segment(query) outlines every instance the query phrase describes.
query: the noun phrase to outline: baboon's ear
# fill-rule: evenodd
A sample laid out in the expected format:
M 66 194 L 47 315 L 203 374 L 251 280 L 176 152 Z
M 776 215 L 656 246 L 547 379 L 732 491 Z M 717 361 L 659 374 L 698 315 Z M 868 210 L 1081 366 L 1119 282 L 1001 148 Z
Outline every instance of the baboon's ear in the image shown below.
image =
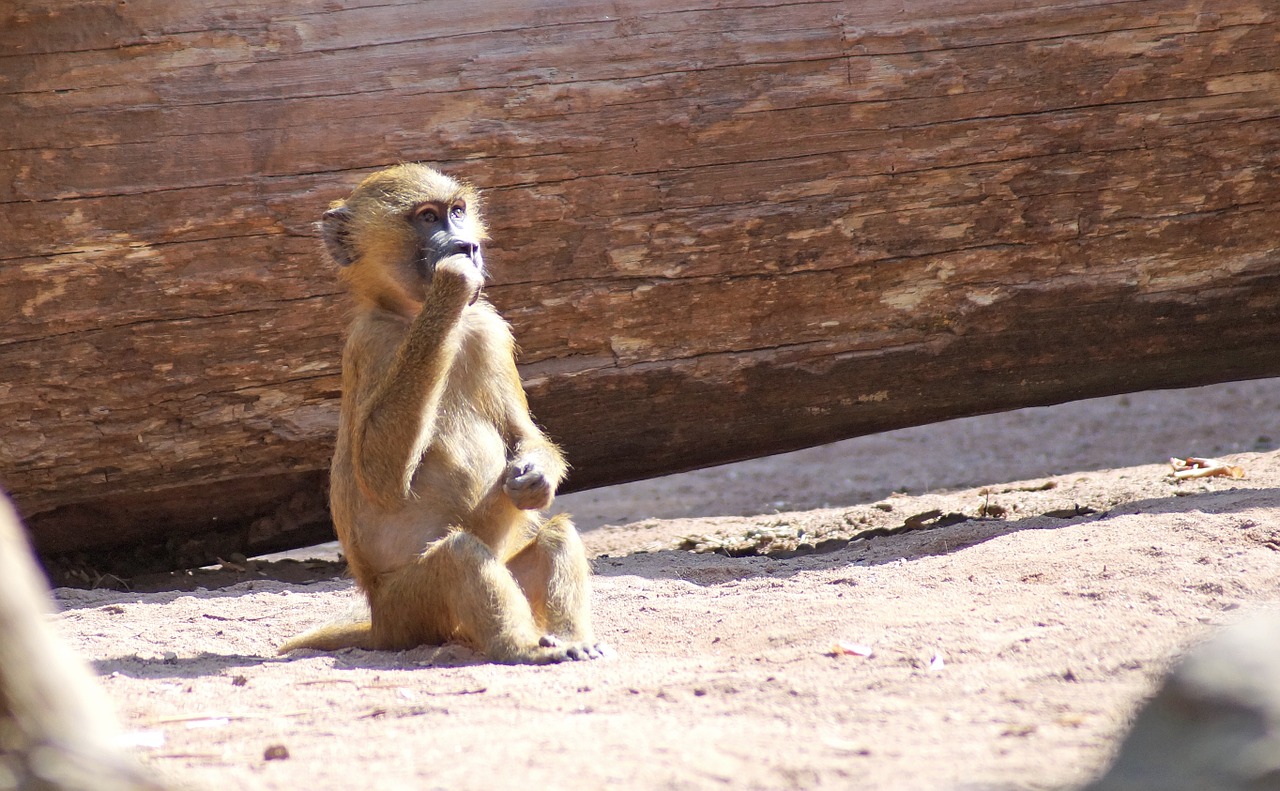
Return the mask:
M 321 234 L 326 250 L 332 259 L 340 266 L 349 266 L 354 260 L 354 252 L 351 248 L 350 230 L 351 212 L 344 204 L 339 204 L 326 211 L 320 223 Z

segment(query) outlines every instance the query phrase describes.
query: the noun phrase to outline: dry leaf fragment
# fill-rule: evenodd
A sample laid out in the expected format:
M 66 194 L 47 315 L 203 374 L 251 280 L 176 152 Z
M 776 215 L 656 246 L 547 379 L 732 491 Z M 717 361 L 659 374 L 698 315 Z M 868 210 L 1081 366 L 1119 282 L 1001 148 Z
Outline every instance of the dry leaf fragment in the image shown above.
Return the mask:
M 1001 736 L 1012 737 L 1026 737 L 1035 734 L 1038 729 L 1037 725 L 1031 724 L 1015 725 L 1011 724 L 1001 732 Z
M 264 760 L 270 761 L 275 760 L 282 760 L 287 759 L 291 756 L 286 746 L 282 744 L 275 744 L 267 747 L 264 751 Z
M 873 653 L 873 649 L 869 646 L 841 640 L 835 643 L 828 653 L 830 656 L 854 655 L 864 657 L 870 657 Z
M 979 508 L 978 516 L 981 518 L 1000 519 L 1004 518 L 1008 512 L 1005 507 L 994 503 L 990 503 L 989 500 L 985 500 Z
M 1245 472 L 1243 468 L 1219 459 L 1208 458 L 1190 457 L 1183 459 L 1172 457 L 1169 461 L 1172 470 L 1172 477 L 1177 480 L 1206 477 L 1228 477 L 1234 479 L 1241 479 L 1245 477 Z

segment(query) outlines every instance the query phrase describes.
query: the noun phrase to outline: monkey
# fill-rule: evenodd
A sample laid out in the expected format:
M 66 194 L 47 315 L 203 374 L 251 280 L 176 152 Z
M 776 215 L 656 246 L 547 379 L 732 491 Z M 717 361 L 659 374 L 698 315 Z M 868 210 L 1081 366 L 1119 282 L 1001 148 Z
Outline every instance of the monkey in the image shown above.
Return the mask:
M 119 728 L 106 699 L 86 666 L 57 638 L 47 621 L 52 610 L 50 593 L 26 541 L 24 531 L 10 502 L 0 493 L 0 789 L 45 789 L 49 791 L 158 791 L 162 786 L 143 772 L 118 745 Z
M 568 468 L 561 452 L 533 421 L 515 362 L 515 343 L 510 327 L 481 291 L 487 278 L 481 246 L 488 238 L 475 188 L 427 166 L 410 162 L 375 172 L 359 183 L 347 199 L 334 202 L 319 221 L 323 246 L 357 301 L 342 357 L 342 400 L 330 481 L 330 512 L 351 573 L 367 604 L 368 617 L 329 624 L 285 642 L 279 653 L 305 648 L 329 651 L 350 647 L 387 651 L 452 641 L 471 645 L 495 662 L 536 664 L 600 658 L 610 650 L 594 638 L 590 614 L 590 567 L 580 537 L 568 516 L 542 518 Z

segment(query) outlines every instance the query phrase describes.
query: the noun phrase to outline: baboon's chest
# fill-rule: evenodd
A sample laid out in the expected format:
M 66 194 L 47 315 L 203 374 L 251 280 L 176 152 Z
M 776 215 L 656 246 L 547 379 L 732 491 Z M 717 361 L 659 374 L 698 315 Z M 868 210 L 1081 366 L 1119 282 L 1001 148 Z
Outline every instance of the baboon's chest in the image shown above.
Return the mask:
M 507 461 L 507 451 L 504 437 L 493 415 L 489 413 L 480 397 L 475 394 L 452 393 L 443 400 L 437 419 L 434 439 L 424 450 L 423 462 L 414 481 L 415 490 L 431 489 L 435 495 L 453 500 L 463 508 L 474 507 L 503 475 Z

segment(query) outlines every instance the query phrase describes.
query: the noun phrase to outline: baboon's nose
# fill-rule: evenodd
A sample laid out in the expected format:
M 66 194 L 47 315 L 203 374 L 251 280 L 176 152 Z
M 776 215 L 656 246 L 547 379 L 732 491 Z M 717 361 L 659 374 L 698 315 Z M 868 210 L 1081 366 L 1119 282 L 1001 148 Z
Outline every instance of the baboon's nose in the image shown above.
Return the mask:
M 450 254 L 459 254 L 464 255 L 470 258 L 474 258 L 478 251 L 478 245 L 474 243 L 462 240 L 453 240 L 452 247 Z

